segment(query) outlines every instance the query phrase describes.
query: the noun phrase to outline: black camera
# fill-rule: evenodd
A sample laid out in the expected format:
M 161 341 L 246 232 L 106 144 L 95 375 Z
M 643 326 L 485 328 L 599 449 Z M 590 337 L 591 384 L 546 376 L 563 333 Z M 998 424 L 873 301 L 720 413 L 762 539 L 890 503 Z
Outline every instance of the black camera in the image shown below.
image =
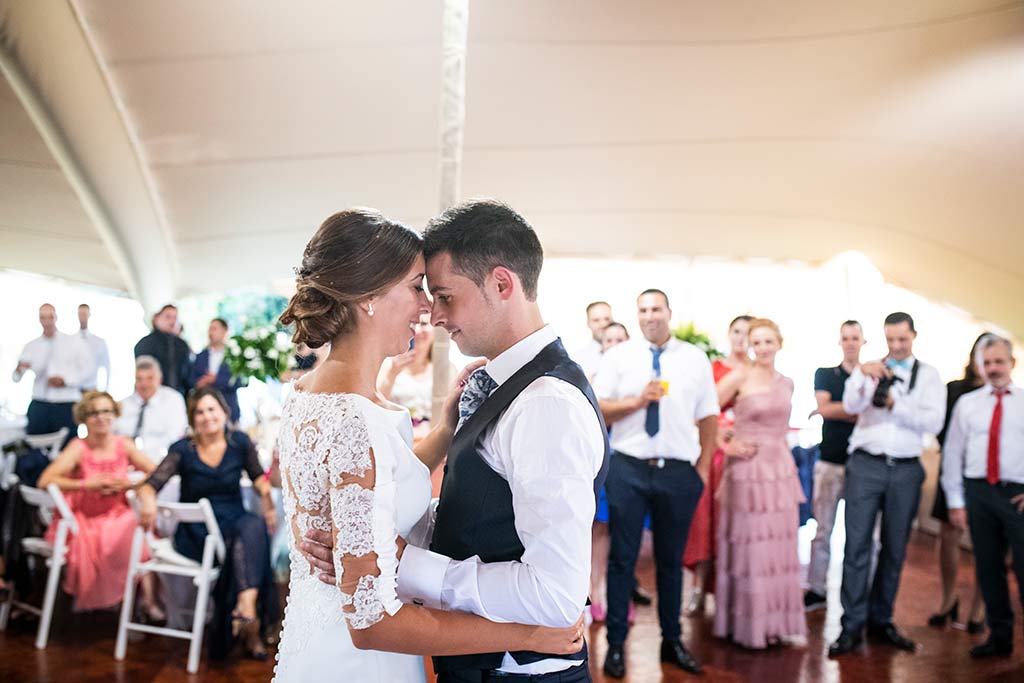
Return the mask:
M 893 375 L 891 377 L 880 379 L 872 398 L 872 403 L 875 407 L 882 408 L 886 407 L 887 400 L 891 389 L 895 383 L 904 381 L 900 377 Z

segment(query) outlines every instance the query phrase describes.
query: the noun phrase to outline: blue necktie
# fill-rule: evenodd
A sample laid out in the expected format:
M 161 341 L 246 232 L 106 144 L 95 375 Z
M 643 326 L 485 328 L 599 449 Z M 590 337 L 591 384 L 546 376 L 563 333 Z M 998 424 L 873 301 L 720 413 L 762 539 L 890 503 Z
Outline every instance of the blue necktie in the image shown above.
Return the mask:
M 905 370 L 910 369 L 910 362 L 909 358 L 902 360 L 889 359 L 885 362 L 888 368 L 893 369 L 899 367 Z
M 459 400 L 459 420 L 456 431 L 458 431 L 462 426 L 484 401 L 498 386 L 484 368 L 480 368 L 471 374 Z
M 645 423 L 645 431 L 649 436 L 654 437 L 660 430 L 660 402 L 652 402 L 648 404 Z M 656 347 L 651 348 L 653 359 L 652 365 L 655 377 L 661 377 L 660 356 L 664 350 Z

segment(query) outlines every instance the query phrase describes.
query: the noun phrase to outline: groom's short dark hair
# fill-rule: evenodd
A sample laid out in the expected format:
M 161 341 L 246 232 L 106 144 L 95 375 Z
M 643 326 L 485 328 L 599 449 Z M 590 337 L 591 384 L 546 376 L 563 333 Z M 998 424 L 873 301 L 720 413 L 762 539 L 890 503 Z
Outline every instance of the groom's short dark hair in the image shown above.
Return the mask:
M 474 282 L 478 287 L 482 286 L 486 277 L 495 267 L 502 266 L 517 274 L 521 280 L 526 298 L 535 302 L 537 295 L 537 285 L 543 262 L 543 249 L 535 232 L 525 218 L 504 203 L 490 199 L 467 201 L 450 208 L 429 222 L 424 231 L 425 253 L 426 258 L 448 252 L 456 270 Z

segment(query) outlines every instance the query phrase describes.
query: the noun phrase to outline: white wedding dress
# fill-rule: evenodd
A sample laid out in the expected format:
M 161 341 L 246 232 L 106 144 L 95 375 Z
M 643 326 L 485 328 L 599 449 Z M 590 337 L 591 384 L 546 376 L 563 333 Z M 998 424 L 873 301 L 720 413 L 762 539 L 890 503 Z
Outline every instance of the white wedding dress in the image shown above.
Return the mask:
M 281 683 L 346 682 L 413 683 L 426 681 L 423 657 L 354 648 L 348 628 L 367 628 L 403 607 L 396 594 L 397 567 L 396 536 L 408 537 L 429 506 L 431 491 L 429 472 L 412 451 L 412 426 L 408 410 L 388 410 L 357 394 L 314 394 L 295 390 L 284 403 L 278 444 L 286 518 L 291 534 L 289 595 L 275 670 L 275 680 Z M 333 532 L 335 540 L 334 562 L 339 586 L 321 583 L 295 545 L 309 528 Z

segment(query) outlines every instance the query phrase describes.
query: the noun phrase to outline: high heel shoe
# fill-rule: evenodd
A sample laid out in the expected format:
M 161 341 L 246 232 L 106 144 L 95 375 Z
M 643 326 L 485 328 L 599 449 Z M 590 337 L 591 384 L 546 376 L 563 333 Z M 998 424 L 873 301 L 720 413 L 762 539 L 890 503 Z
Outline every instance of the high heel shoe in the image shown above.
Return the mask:
M 257 661 L 265 661 L 268 655 L 261 638 L 259 618 L 244 617 L 237 612 L 233 612 L 231 626 L 233 636 L 242 639 L 246 656 Z
M 948 623 L 957 621 L 959 610 L 959 599 L 957 598 L 954 602 L 949 610 L 945 612 L 936 613 L 930 616 L 928 622 L 929 626 L 937 628 L 944 628 Z
M 985 629 L 985 620 L 983 619 L 978 621 L 968 620 L 966 625 L 966 629 L 969 634 L 976 635 L 981 634 Z

